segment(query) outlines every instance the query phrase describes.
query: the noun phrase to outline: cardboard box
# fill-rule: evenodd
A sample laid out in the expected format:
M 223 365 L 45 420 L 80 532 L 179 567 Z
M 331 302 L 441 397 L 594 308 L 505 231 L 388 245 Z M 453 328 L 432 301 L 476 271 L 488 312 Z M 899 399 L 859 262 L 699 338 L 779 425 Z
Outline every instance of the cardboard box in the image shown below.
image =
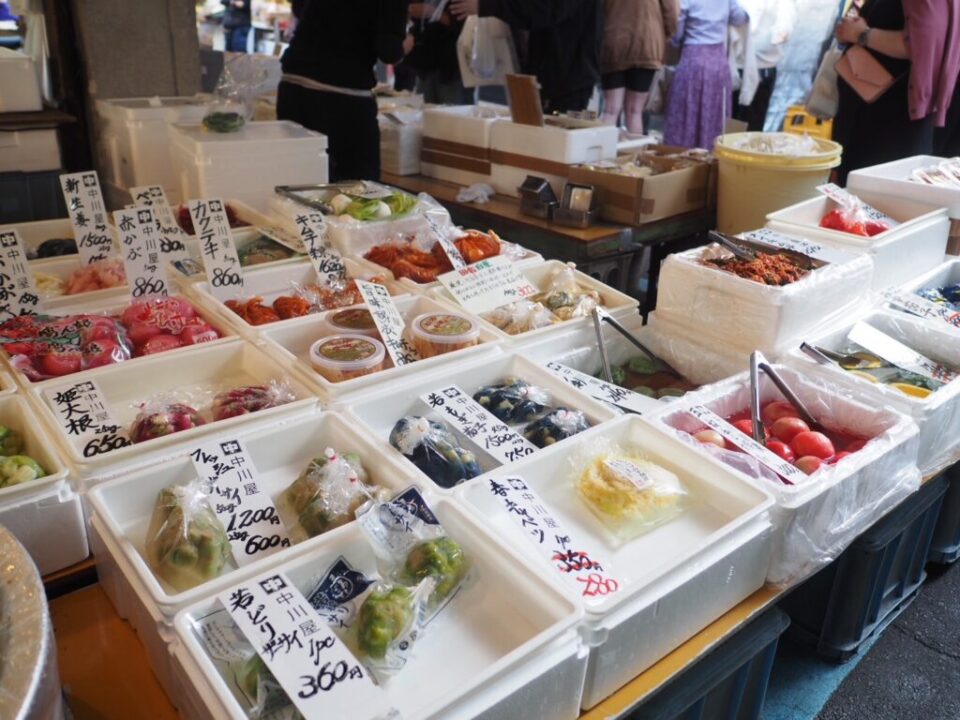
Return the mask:
M 571 182 L 593 185 L 596 189 L 600 208 L 600 217 L 613 222 L 632 225 L 640 225 L 704 208 L 708 203 L 711 170 L 709 164 L 705 163 L 674 169 L 678 161 L 651 157 L 650 162 L 660 170 L 660 174 L 639 178 L 594 169 L 587 166 L 570 167 L 569 178 Z

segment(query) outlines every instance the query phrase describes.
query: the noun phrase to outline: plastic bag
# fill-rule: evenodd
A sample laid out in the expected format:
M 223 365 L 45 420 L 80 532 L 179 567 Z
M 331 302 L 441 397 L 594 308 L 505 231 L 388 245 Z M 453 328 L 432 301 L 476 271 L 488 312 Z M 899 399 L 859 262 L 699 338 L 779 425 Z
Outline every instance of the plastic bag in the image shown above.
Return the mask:
M 465 480 L 481 475 L 481 469 L 474 454 L 461 446 L 457 439 L 444 423 L 417 416 L 406 416 L 397 421 L 389 436 L 390 444 L 439 486 L 445 488 L 450 488 Z
M 559 319 L 564 321 L 590 315 L 594 309 L 602 304 L 600 296 L 596 291 L 589 291 L 580 286 L 576 279 L 575 270 L 570 267 L 564 267 L 556 272 L 551 279 L 545 291 L 532 298 L 554 313 Z
M 178 591 L 183 591 L 197 586 L 220 575 L 231 555 L 230 545 L 225 530 L 208 504 L 208 496 L 197 481 L 186 485 L 173 485 L 160 491 L 152 515 L 145 542 L 146 555 L 150 566 L 158 576 Z
M 63 295 L 74 295 L 101 290 L 121 287 L 127 284 L 124 265 L 121 257 L 113 257 L 82 266 L 72 272 L 65 282 Z
M 601 438 L 572 458 L 573 481 L 578 494 L 601 523 L 619 542 L 626 542 L 676 517 L 685 510 L 689 495 L 677 476 L 665 468 L 643 457 L 641 453 L 625 449 Z
M 890 229 L 889 223 L 873 217 L 867 212 L 866 205 L 856 196 L 846 193 L 845 197 L 847 201 L 829 212 L 820 220 L 819 227 L 864 237 L 872 237 Z
M 818 118 L 825 119 L 836 117 L 839 102 L 838 79 L 836 65 L 844 53 L 835 39 L 824 55 L 813 81 L 812 87 L 805 104 L 807 111 Z
M 168 297 L 134 301 L 121 313 L 120 320 L 127 332 L 127 336 L 134 347 L 134 356 L 140 356 L 162 352 L 180 347 L 214 341 L 221 337 L 220 332 L 201 317 L 190 303 L 183 298 L 172 296 Z
M 206 421 L 196 409 L 187 404 L 174 402 L 168 403 L 154 400 L 143 403 L 129 430 L 130 440 L 134 443 L 144 442 L 204 425 Z
M 557 408 L 550 413 L 532 422 L 523 429 L 523 436 L 539 448 L 544 448 L 582 432 L 590 427 L 589 421 L 583 412 L 566 408 Z
M 327 448 L 322 456 L 315 458 L 296 480 L 281 493 L 277 505 L 281 513 L 297 520 L 291 528 L 292 532 L 310 538 L 341 526 L 353 520 L 356 512 L 367 502 L 380 495 L 382 490 L 370 484 L 370 479 L 358 456 L 352 453 L 340 454 L 332 448 Z
M 214 397 L 211 410 L 214 421 L 223 420 L 275 407 L 292 402 L 296 399 L 288 383 L 281 381 L 272 380 L 268 385 L 241 386 L 222 391 Z
M 458 192 L 457 201 L 463 203 L 468 203 L 485 204 L 492 198 L 495 193 L 494 188 L 486 183 L 476 183 L 462 189 Z
M 485 409 L 505 423 L 527 422 L 542 414 L 552 402 L 552 397 L 545 389 L 531 385 L 519 378 L 508 378 L 504 383 L 485 387 L 474 394 L 473 399 Z
M 238 55 L 225 64 L 213 93 L 213 99 L 208 105 L 208 111 L 203 121 L 207 129 L 216 132 L 230 132 L 238 130 L 248 121 L 253 119 L 257 98 L 262 94 L 276 90 L 280 80 L 272 66 L 280 65 L 275 59 L 269 65 L 266 59 L 261 60 L 252 56 Z
M 561 321 L 558 317 L 541 303 L 528 300 L 521 300 L 495 309 L 481 315 L 482 318 L 509 335 L 517 335 L 541 328 L 548 327 Z
M 482 81 L 489 81 L 495 76 L 497 68 L 496 50 L 489 26 L 479 18 L 473 33 L 469 66 L 473 73 Z
M 468 88 L 495 85 L 504 85 L 506 75 L 517 73 L 519 65 L 510 27 L 497 18 L 488 17 L 468 16 L 457 42 L 457 53 L 463 85 Z

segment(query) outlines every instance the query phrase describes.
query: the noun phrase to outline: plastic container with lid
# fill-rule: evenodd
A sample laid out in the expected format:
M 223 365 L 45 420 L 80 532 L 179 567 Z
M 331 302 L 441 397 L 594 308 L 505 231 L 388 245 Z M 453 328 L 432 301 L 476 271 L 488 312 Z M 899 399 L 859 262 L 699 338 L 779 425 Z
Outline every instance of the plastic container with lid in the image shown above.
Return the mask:
M 422 359 L 478 345 L 481 328 L 478 323 L 466 316 L 461 314 L 433 312 L 422 314 L 415 318 L 410 327 L 410 331 L 415 347 Z
M 338 335 L 321 339 L 310 347 L 310 359 L 312 367 L 319 373 L 332 382 L 338 382 L 374 373 L 382 369 L 385 361 L 385 346 L 378 340 L 364 335 L 353 334 L 349 335 Z
M 365 335 L 372 338 L 379 338 L 380 334 L 369 310 L 365 307 L 354 307 L 337 310 L 329 313 L 324 318 L 330 334 L 335 335 L 347 334 L 352 335 Z

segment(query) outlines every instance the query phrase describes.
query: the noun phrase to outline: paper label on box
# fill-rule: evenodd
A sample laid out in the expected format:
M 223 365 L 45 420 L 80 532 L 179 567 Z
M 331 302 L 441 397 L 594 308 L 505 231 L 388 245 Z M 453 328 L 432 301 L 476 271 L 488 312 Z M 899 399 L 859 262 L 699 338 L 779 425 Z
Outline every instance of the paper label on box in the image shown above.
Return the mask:
M 394 363 L 398 367 L 419 360 L 419 355 L 416 350 L 404 337 L 405 322 L 395 305 L 386 286 L 357 279 L 355 282 L 373 318 L 384 344 Z
M 520 273 L 510 259 L 502 255 L 498 255 L 451 272 L 440 275 L 438 279 L 450 292 L 461 306 L 469 312 L 477 314 L 488 312 L 502 306 L 537 294 L 538 290 L 529 280 Z
M 342 257 L 331 246 L 328 239 L 328 227 L 322 213 L 315 211 L 300 213 L 294 219 L 307 254 L 311 261 L 321 286 L 326 285 L 335 280 L 341 280 L 345 278 L 345 269 Z
M 356 193 L 349 193 L 350 196 L 357 197 L 368 200 L 373 199 L 383 199 L 389 197 L 394 194 L 393 190 L 387 187 L 373 185 L 375 186 L 366 187 L 363 191 Z
M 538 448 L 484 408 L 456 385 L 449 385 L 420 396 L 421 401 L 440 415 L 475 444 L 505 465 L 535 453 Z
M 835 202 L 843 207 L 860 206 L 868 218 L 872 220 L 885 223 L 890 228 L 897 227 L 900 223 L 864 202 L 856 196 L 832 183 L 828 183 L 817 187 L 817 190 L 828 197 Z
M 743 234 L 746 239 L 801 253 L 815 259 L 832 264 L 840 264 L 852 261 L 856 256 L 852 254 L 826 247 L 822 244 L 814 243 L 804 239 L 785 235 L 767 228 L 757 229 Z
M 625 479 L 635 486 L 638 491 L 645 491 L 653 484 L 653 480 L 648 473 L 644 471 L 634 463 L 626 460 L 614 459 L 603 460 L 603 464 L 616 475 Z
M 264 491 L 255 466 L 244 444 L 236 439 L 208 443 L 193 450 L 190 456 L 199 479 L 210 496 L 210 505 L 226 530 L 235 560 L 240 567 L 290 546 L 289 536 L 268 493 Z
M 422 211 L 421 214 L 429 226 L 432 233 L 437 241 L 440 245 L 455 270 L 459 270 L 467 266 L 467 264 L 459 251 L 436 221 L 428 211 Z
M 160 250 L 163 258 L 167 263 L 181 264 L 190 260 L 190 256 L 185 243 L 187 235 L 180 227 L 168 202 L 162 187 L 158 185 L 129 188 L 129 192 L 134 200 L 135 207 L 148 207 L 153 210 L 158 230 L 160 234 Z
M 902 293 L 893 290 L 885 293 L 886 300 L 894 307 L 920 317 L 939 320 L 955 328 L 960 328 L 960 312 L 954 310 L 948 305 L 933 302 L 916 294 Z
M 957 378 L 958 373 L 937 363 L 870 325 L 859 321 L 852 329 L 848 336 L 849 340 L 897 367 L 935 381 L 946 384 Z
M 120 237 L 122 255 L 128 286 L 133 299 L 141 299 L 155 297 L 166 297 L 170 291 L 166 273 L 166 264 L 161 256 L 159 236 L 153 210 L 149 208 L 139 208 L 132 210 L 122 210 L 114 213 L 114 221 Z
M 658 401 L 597 378 L 555 361 L 549 361 L 544 366 L 553 374 L 561 379 L 569 385 L 597 399 L 637 414 L 642 414 L 649 411 Z
M 60 175 L 60 181 L 62 190 L 73 228 L 79 255 L 83 264 L 87 265 L 107 259 L 115 251 L 112 234 L 107 224 L 107 213 L 96 171 Z
M 699 420 L 709 428 L 716 431 L 725 439 L 734 445 L 791 484 L 801 484 L 809 477 L 801 470 L 768 449 L 763 445 L 739 430 L 705 406 L 700 405 L 689 408 L 688 412 Z
M 232 299 L 243 292 L 244 284 L 242 269 L 232 237 L 226 212 L 222 199 L 193 201 L 190 205 L 190 211 L 212 294 L 220 300 Z
M 590 598 L 610 595 L 620 590 L 620 582 L 612 575 L 609 564 L 590 556 L 580 543 L 580 539 L 573 536 L 552 516 L 538 495 L 519 477 L 498 477 L 487 480 L 488 491 L 501 502 L 508 514 L 520 527 L 529 541 L 535 545 L 538 551 L 565 580 L 574 587 L 579 595 Z
M 27 258 L 20 236 L 16 229 L 0 233 L 0 321 L 24 315 L 34 314 L 39 310 L 40 298 L 34 282 L 33 276 L 28 267 Z
M 104 395 L 96 380 L 79 380 L 71 385 L 58 388 L 44 388 L 43 393 L 71 442 L 80 449 L 83 458 L 92 458 L 132 444 L 124 428 L 119 425 L 111 413 Z
M 387 697 L 345 645 L 325 623 L 299 590 L 283 572 L 269 571 L 218 595 L 218 599 L 274 676 L 288 697 L 304 717 L 384 717 L 390 709 Z

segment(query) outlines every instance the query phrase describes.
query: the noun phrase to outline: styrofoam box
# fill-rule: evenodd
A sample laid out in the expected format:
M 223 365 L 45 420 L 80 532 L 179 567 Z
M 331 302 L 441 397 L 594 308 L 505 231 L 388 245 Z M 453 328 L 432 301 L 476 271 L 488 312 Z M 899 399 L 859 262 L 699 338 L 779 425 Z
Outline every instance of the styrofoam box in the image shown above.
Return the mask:
M 576 642 L 569 633 L 583 614 L 581 608 L 555 581 L 530 574 L 527 563 L 485 531 L 480 522 L 467 515 L 453 502 L 442 498 L 430 504 L 444 527 L 460 543 L 471 562 L 471 579 L 432 622 L 418 640 L 411 659 L 399 674 L 380 686 L 404 718 L 455 718 L 476 717 L 515 718 L 530 710 L 505 697 L 503 688 L 516 695 L 516 674 L 530 680 L 524 692 L 543 717 L 576 719 L 582 661 L 572 649 Z M 206 599 L 182 611 L 175 620 L 178 643 L 174 651 L 186 677 L 204 689 L 204 694 L 217 703 L 200 717 L 246 719 L 247 715 L 232 684 L 224 681 L 221 668 L 208 657 L 192 628 L 192 621 L 216 609 L 216 600 Z M 372 549 L 355 524 L 328 534 L 311 554 L 294 558 L 273 569 L 286 574 L 304 593 L 309 593 L 316 578 L 341 556 L 362 572 L 376 572 L 377 563 Z M 554 662 L 569 666 L 560 673 L 572 681 L 565 685 L 555 681 L 559 667 L 543 668 L 541 653 L 548 654 Z M 568 637 L 567 650 L 556 651 L 554 643 Z M 451 661 L 450 648 L 456 648 L 456 661 Z M 529 672 L 536 666 L 541 675 Z
M 659 319 L 695 329 L 705 344 L 726 343 L 748 352 L 758 349 L 771 355 L 810 332 L 847 318 L 867 306 L 870 279 L 874 270 L 869 256 L 862 253 L 852 254 L 847 262 L 831 264 L 813 271 L 797 281 L 781 287 L 765 285 L 704 264 L 701 258 L 712 249 L 707 246 L 668 256 L 661 269 L 656 310 Z
M 42 100 L 38 73 L 32 58 L 20 52 L 5 48 L 0 48 L 0 113 L 30 112 L 42 110 Z
M 599 293 L 602 306 L 615 318 L 621 321 L 633 322 L 638 316 L 638 301 L 582 272 L 575 270 L 576 283 L 585 290 Z M 586 316 L 565 321 L 546 327 L 533 330 L 517 335 L 509 335 L 481 318 L 481 322 L 489 329 L 513 346 L 525 345 L 529 342 L 537 341 L 559 330 L 573 330 L 592 325 L 592 317 Z M 518 266 L 518 270 L 541 292 L 546 291 L 555 275 L 566 266 L 560 261 L 552 260 L 535 264 Z M 458 307 L 454 298 L 447 289 L 441 286 L 430 291 L 430 295 Z
M 481 183 L 492 184 L 491 175 L 483 174 L 437 164 L 426 162 L 421 159 L 420 166 L 420 174 L 429 177 L 467 187 L 476 184 Z
M 620 591 L 612 595 L 581 598 L 587 613 L 580 633 L 591 648 L 582 706 L 590 709 L 762 586 L 771 550 L 769 511 L 773 504 L 772 497 L 728 472 L 721 473 L 682 442 L 638 418 L 624 418 L 581 434 L 572 442 L 546 450 L 534 460 L 519 463 L 510 468 L 509 475 L 523 478 L 544 502 L 562 528 L 620 584 Z M 578 495 L 572 474 L 576 458 L 598 454 L 607 441 L 638 453 L 678 475 L 692 502 L 678 517 L 623 544 L 616 543 Z M 533 542 L 490 491 L 486 481 L 470 481 L 459 487 L 457 495 L 467 502 L 498 536 L 523 552 L 538 574 L 559 576 L 554 565 L 545 561 Z
M 553 174 L 540 170 L 529 169 L 494 163 L 491 167 L 491 174 L 487 180 L 475 180 L 474 182 L 488 182 L 498 194 L 516 198 L 520 197 L 519 189 L 530 175 L 546 180 L 558 200 L 562 198 L 567 179 L 566 175 Z
M 72 304 L 64 303 L 55 306 L 51 301 L 44 302 L 44 310 L 56 315 L 83 314 L 119 316 L 132 302 L 129 298 L 122 299 L 116 296 L 102 297 L 98 300 L 86 300 L 87 296 L 92 296 L 112 291 L 99 291 L 73 296 L 68 296 L 63 300 L 72 300 Z M 172 349 L 158 355 L 149 355 L 126 359 L 123 364 L 139 364 L 150 358 L 172 354 L 188 362 L 191 353 L 200 348 L 206 348 L 230 342 L 236 335 L 232 328 L 214 313 L 197 303 L 191 303 L 199 317 L 215 328 L 222 336 L 216 340 L 195 345 L 190 345 Z M 25 388 L 61 382 L 64 378 L 54 378 L 35 383 L 10 364 L 11 370 Z M 63 377 L 69 379 L 83 377 L 86 370 Z M 0 345 L 0 355 L 10 360 Z
M 934 156 L 920 155 L 857 170 L 850 173 L 847 180 L 847 189 L 854 194 L 864 192 L 884 194 L 934 206 L 946 207 L 951 218 L 960 220 L 960 188 L 941 187 L 911 180 L 910 176 L 913 170 L 934 168 L 948 159 Z
M 56 170 L 61 167 L 60 152 L 57 131 L 53 129 L 31 129 L 27 130 L 0 130 L 0 172 L 30 172 Z
M 793 585 L 838 556 L 855 538 L 919 486 L 920 475 L 917 468 L 918 432 L 915 421 L 894 411 L 867 406 L 845 395 L 838 386 L 804 378 L 788 366 L 778 365 L 774 367 L 815 417 L 830 426 L 832 420 L 853 431 L 875 436 L 865 447 L 837 464 L 822 469 L 801 483 L 790 485 L 755 474 L 743 454 L 715 449 L 699 443 L 687 434 L 703 426 L 686 409 L 702 404 L 724 418 L 749 407 L 750 382 L 746 372 L 684 396 L 650 420 L 669 429 L 718 467 L 724 467 L 774 496 L 776 503 L 771 515 L 774 521 L 773 551 L 766 581 L 779 585 Z M 760 379 L 761 404 L 784 398 L 765 374 Z
M 425 137 L 468 145 L 481 148 L 489 148 L 491 144 L 491 127 L 496 123 L 510 117 L 509 107 L 487 104 L 474 105 L 445 106 L 426 109 L 423 113 L 423 133 Z
M 389 436 L 396 422 L 405 416 L 414 415 L 442 419 L 442 415 L 433 411 L 419 400 L 420 396 L 451 384 L 457 384 L 464 392 L 471 396 L 482 387 L 502 383 L 509 378 L 518 378 L 546 390 L 552 398 L 551 406 L 583 411 L 591 425 L 597 425 L 616 417 L 616 413 L 600 402 L 583 395 L 538 365 L 518 355 L 500 355 L 440 368 L 428 375 L 420 374 L 386 388 L 377 388 L 351 399 L 345 412 L 356 419 L 377 438 L 384 453 L 401 460 L 415 475 L 422 485 L 442 494 L 451 492 L 437 485 L 389 444 Z M 502 465 L 484 450 L 450 426 L 451 430 L 463 447 L 474 452 L 483 474 L 499 469 Z
M 954 461 L 960 442 L 960 378 L 947 384 L 925 398 L 913 397 L 887 385 L 860 378 L 834 364 L 822 365 L 801 352 L 798 348 L 785 358 L 786 362 L 804 374 L 820 376 L 846 388 L 855 397 L 865 404 L 888 408 L 914 418 L 919 428 L 919 469 L 924 476 L 938 472 Z M 863 318 L 863 322 L 877 329 L 921 354 L 952 369 L 960 369 L 960 334 L 942 322 L 942 328 L 908 314 L 883 310 Z M 835 351 L 845 350 L 850 344 L 847 337 L 852 327 L 848 327 L 810 340 L 812 345 Z
M 895 289 L 898 293 L 909 296 L 922 289 L 937 289 L 952 285 L 960 284 L 960 258 L 954 258 L 944 262 L 928 272 L 915 278 Z M 936 327 L 950 328 L 950 326 L 938 319 L 925 319 Z
M 328 181 L 327 137 L 288 121 L 249 123 L 235 133 L 210 133 L 200 125 L 175 124 L 170 126 L 171 148 L 173 167 L 178 176 L 182 199 L 213 197 L 234 197 L 261 211 L 266 211 L 275 186 L 324 183 Z
M 197 479 L 193 464 L 187 455 L 177 457 L 99 485 L 87 493 L 93 520 L 106 552 L 96 554 L 98 574 L 105 579 L 104 588 L 120 615 L 130 620 L 150 652 L 151 662 L 161 675 L 169 676 L 169 657 L 158 649 L 171 639 L 174 614 L 187 605 L 223 591 L 243 579 L 263 571 L 285 558 L 316 551 L 321 538 L 312 538 L 239 569 L 231 559 L 220 576 L 189 590 L 177 591 L 155 575 L 144 555 L 150 521 L 159 491 L 172 485 L 185 485 Z M 410 476 L 395 460 L 380 457 L 379 449 L 338 415 L 313 411 L 299 414 L 283 422 L 234 434 L 220 435 L 212 440 L 242 439 L 257 470 L 259 484 L 274 500 L 329 446 L 341 453 L 357 452 L 369 473 L 372 482 L 394 494 L 411 485 Z M 281 517 L 286 526 L 290 528 L 297 518 Z
M 35 254 L 40 244 L 49 239 L 75 239 L 72 225 L 69 218 L 54 219 L 0 225 L 0 233 L 16 229 L 28 255 Z M 31 260 L 31 262 L 41 262 L 44 260 Z
M 33 458 L 48 472 L 43 478 L 0 489 L 0 524 L 7 526 L 30 553 L 43 575 L 66 567 L 87 557 L 88 549 L 85 526 L 79 497 L 72 489 L 67 479 L 68 471 L 53 442 L 48 438 L 41 425 L 35 421 L 34 411 L 23 397 L 8 395 L 0 398 L 0 424 L 19 434 L 24 440 L 23 454 Z
M 429 372 L 451 364 L 465 361 L 496 352 L 500 342 L 500 337 L 481 326 L 477 345 L 399 366 L 393 366 L 388 356 L 383 370 L 340 382 L 331 382 L 314 370 L 310 362 L 310 346 L 319 339 L 332 335 L 326 324 L 326 318 L 341 310 L 333 310 L 321 314 L 303 317 L 283 324 L 279 323 L 261 326 L 261 334 L 264 349 L 298 374 L 301 380 L 323 397 L 341 403 L 346 396 L 417 374 Z M 446 305 L 426 297 L 408 295 L 395 298 L 394 303 L 407 326 L 422 313 L 449 313 L 455 311 Z M 467 316 L 478 324 L 479 320 L 471 316 Z
M 304 261 L 294 264 L 263 266 L 255 266 L 244 273 L 244 285 L 242 298 L 261 297 L 264 304 L 270 306 L 280 296 L 293 294 L 296 284 L 302 286 L 316 284 L 317 276 L 311 263 Z M 286 327 L 297 324 L 303 318 L 293 318 L 259 326 L 250 325 L 214 296 L 207 280 L 194 282 L 186 291 L 191 298 L 216 314 L 239 334 L 252 339 L 259 338 L 265 330 Z M 378 267 L 364 261 L 345 258 L 344 263 L 347 278 L 360 278 L 383 274 Z M 393 296 L 403 294 L 403 288 L 392 280 L 385 280 L 384 284 Z
M 179 202 L 179 179 L 170 160 L 168 127 L 173 123 L 199 123 L 208 111 L 205 97 L 151 97 L 100 100 L 96 101 L 96 110 L 103 124 L 99 134 L 106 161 L 101 168 L 105 180 L 112 182 L 122 189 L 158 184 L 164 187 L 170 203 Z
M 298 379 L 285 373 L 261 349 L 235 338 L 213 347 L 200 346 L 178 354 L 160 354 L 121 364 L 94 369 L 85 373 L 82 378 L 98 381 L 108 408 L 121 427 L 128 428 L 138 413 L 140 404 L 156 397 L 169 401 L 185 402 L 202 413 L 208 410 L 213 397 L 217 392 L 239 386 L 268 384 L 272 381 L 285 381 L 295 398 L 291 403 L 207 424 L 88 458 L 83 457 L 82 448 L 68 437 L 46 396 L 40 390 L 54 393 L 75 383 L 77 377 L 48 381 L 33 387 L 35 403 L 67 458 L 87 480 L 103 480 L 117 474 L 153 463 L 162 458 L 176 455 L 186 445 L 217 432 L 241 431 L 246 424 L 258 425 L 282 419 L 298 411 L 314 407 L 318 400 Z
M 866 252 L 874 258 L 873 289 L 882 289 L 903 283 L 935 267 L 943 261 L 947 243 L 950 223 L 946 208 L 913 201 L 905 198 L 861 191 L 857 194 L 862 200 L 901 224 L 869 239 L 842 232 L 819 227 L 820 219 L 838 206 L 824 195 L 767 215 L 768 226 L 775 230 L 821 242 L 838 249 Z
M 87 305 L 93 303 L 111 302 L 115 304 L 122 303 L 124 298 L 130 298 L 130 288 L 125 284 L 110 288 L 67 295 L 45 295 L 40 289 L 41 307 L 44 312 L 65 312 L 71 310 L 75 306 Z M 72 275 L 83 267 L 79 256 L 74 254 L 46 259 L 31 261 L 28 266 L 36 281 L 36 277 L 41 274 L 55 277 L 65 284 Z

